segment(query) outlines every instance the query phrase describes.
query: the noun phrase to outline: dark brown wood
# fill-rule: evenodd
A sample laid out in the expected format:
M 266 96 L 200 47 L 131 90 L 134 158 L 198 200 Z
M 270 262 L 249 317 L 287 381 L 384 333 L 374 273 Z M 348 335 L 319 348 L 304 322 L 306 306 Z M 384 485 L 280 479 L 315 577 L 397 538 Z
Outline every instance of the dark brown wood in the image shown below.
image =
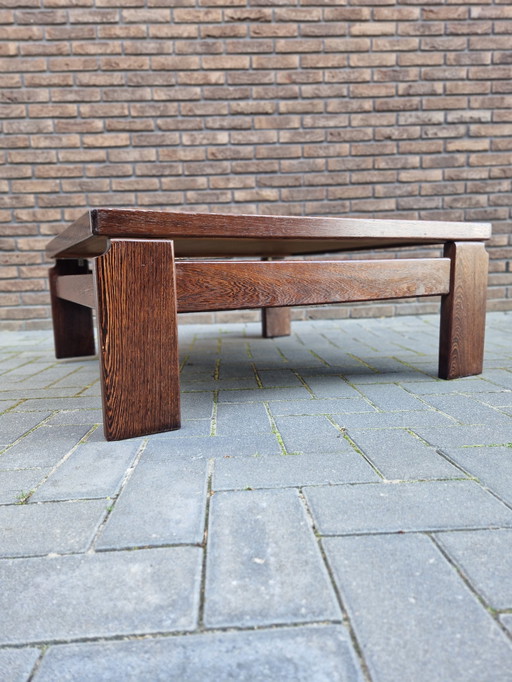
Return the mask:
M 57 297 L 71 301 L 93 309 L 96 305 L 94 282 L 92 272 L 91 274 L 71 275 L 57 277 L 56 286 Z
M 483 244 L 452 242 L 445 246 L 444 255 L 451 259 L 450 292 L 442 298 L 439 360 L 439 377 L 447 380 L 481 373 L 483 365 L 488 264 L 488 257 Z
M 122 237 L 169 238 L 185 237 L 192 238 L 251 238 L 255 239 L 290 238 L 322 239 L 327 238 L 402 238 L 431 241 L 453 239 L 471 240 L 486 239 L 491 235 L 489 224 L 433 221 L 423 221 L 321 217 L 271 216 L 259 215 L 183 213 L 132 209 L 100 209 L 93 211 L 92 230 L 97 235 Z
M 186 261 L 176 263 L 176 287 L 179 312 L 323 304 L 327 303 L 386 299 L 444 294 L 449 291 L 450 260 L 438 258 L 434 259 L 405 259 L 374 261 Z
M 92 228 L 92 217 L 94 212 L 88 212 L 82 216 L 68 227 L 59 235 L 50 241 L 46 248 L 46 253 L 49 258 L 81 258 L 94 257 L 100 255 L 105 252 L 108 247 L 108 241 L 105 237 L 93 235 Z
M 265 338 L 272 338 L 285 336 L 289 336 L 291 333 L 291 312 L 290 308 L 283 307 L 281 308 L 267 308 L 265 307 L 261 309 L 262 335 Z M 263 260 L 267 261 L 271 259 L 264 258 Z
M 290 308 L 280 307 L 274 308 L 262 308 L 262 337 L 269 338 L 288 336 L 291 334 L 291 312 Z
M 173 246 L 172 241 L 112 240 L 110 249 L 97 260 L 96 279 L 98 298 L 98 319 L 105 436 L 109 441 L 180 428 L 179 368 Z
M 138 210 L 96 209 L 83 216 L 49 244 L 47 254 L 58 259 L 50 275 L 57 358 L 95 353 L 90 306 L 97 301 L 105 436 L 113 440 L 180 428 L 177 312 L 262 307 L 264 336 L 290 334 L 289 306 L 442 295 L 439 376 L 449 379 L 478 373 L 482 370 L 488 256 L 482 242 L 491 236 L 490 224 L 482 224 L 324 218 L 176 213 Z M 280 256 L 439 243 L 445 244 L 445 257 L 432 259 L 277 261 Z M 234 256 L 238 255 L 274 259 L 270 261 L 190 260 L 190 256 Z M 94 280 L 78 256 L 97 256 Z M 188 260 L 175 261 L 177 255 Z
M 65 358 L 95 355 L 95 347 L 93 321 L 91 310 L 74 302 L 62 299 L 58 294 L 58 281 L 65 275 L 77 275 L 83 277 L 90 272 L 87 261 L 69 260 L 57 260 L 55 266 L 49 270 L 49 277 L 52 313 L 55 348 L 56 358 Z
M 86 257 L 99 256 L 107 250 L 109 237 L 173 239 L 175 244 L 175 257 L 281 256 L 322 253 L 413 245 L 443 243 L 449 240 L 487 240 L 491 234 L 491 225 L 484 223 L 461 223 L 430 221 L 378 220 L 324 217 L 301 217 L 246 215 L 201 214 L 131 209 L 101 209 L 91 210 L 48 244 L 47 253 L 50 257 Z

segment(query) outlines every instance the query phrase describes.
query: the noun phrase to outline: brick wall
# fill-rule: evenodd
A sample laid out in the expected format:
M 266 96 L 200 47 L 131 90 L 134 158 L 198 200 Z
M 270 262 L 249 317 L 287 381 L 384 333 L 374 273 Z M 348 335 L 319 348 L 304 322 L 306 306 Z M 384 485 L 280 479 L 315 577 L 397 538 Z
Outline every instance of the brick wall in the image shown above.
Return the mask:
M 0 273 L 0 321 L 5 329 L 48 327 L 49 303 L 43 249 L 48 239 L 90 206 L 164 207 L 180 210 L 389 217 L 492 221 L 495 235 L 491 244 L 490 309 L 512 309 L 510 259 L 512 127 L 512 8 L 509 2 L 477 2 L 396 0 L 276 0 L 146 0 L 1 0 L 0 7 L 1 166 L 0 171 L 0 223 L 2 231 Z M 299 311 L 295 315 L 368 315 L 437 310 L 437 304 L 408 302 Z

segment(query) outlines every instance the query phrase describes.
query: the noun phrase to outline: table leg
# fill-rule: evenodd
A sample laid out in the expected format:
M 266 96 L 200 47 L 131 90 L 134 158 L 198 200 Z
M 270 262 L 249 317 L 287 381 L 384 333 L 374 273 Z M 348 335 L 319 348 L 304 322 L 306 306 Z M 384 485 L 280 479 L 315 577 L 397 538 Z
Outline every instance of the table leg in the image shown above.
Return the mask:
M 49 271 L 50 291 L 56 358 L 66 358 L 95 355 L 93 320 L 91 309 L 68 300 L 57 297 L 57 281 L 60 276 L 86 274 L 90 272 L 87 261 L 72 259 L 57 259 L 55 265 Z
M 291 333 L 291 309 L 286 307 L 276 307 L 272 308 L 261 308 L 262 330 L 262 337 L 269 338 L 284 336 L 289 336 Z M 281 260 L 285 260 L 281 257 L 263 257 L 262 261 Z
M 112 239 L 109 250 L 96 261 L 97 310 L 99 333 L 104 421 L 104 429 L 107 440 L 115 440 L 180 428 L 180 407 L 177 314 L 173 241 Z
M 442 297 L 439 360 L 439 378 L 452 379 L 481 373 L 483 363 L 488 266 L 488 255 L 482 242 L 450 242 L 445 245 L 444 255 L 451 259 L 450 293 Z
M 291 334 L 291 309 L 284 307 L 278 307 L 274 308 L 261 308 L 262 318 L 262 333 L 263 337 L 268 338 L 283 336 L 287 336 Z

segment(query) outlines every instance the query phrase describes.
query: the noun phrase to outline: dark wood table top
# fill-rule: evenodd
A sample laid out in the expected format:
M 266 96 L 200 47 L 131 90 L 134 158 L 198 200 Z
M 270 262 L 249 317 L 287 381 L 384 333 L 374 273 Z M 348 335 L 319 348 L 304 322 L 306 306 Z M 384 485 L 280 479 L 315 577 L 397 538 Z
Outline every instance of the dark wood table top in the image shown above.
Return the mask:
M 110 238 L 123 238 L 173 240 L 176 257 L 208 257 L 233 256 L 276 257 L 401 246 L 443 243 L 447 241 L 485 241 L 491 237 L 491 225 L 487 223 L 338 218 L 334 217 L 309 217 L 173 212 L 136 209 L 100 209 L 89 210 L 47 245 L 47 255 L 53 258 L 84 258 L 98 256 L 107 251 Z

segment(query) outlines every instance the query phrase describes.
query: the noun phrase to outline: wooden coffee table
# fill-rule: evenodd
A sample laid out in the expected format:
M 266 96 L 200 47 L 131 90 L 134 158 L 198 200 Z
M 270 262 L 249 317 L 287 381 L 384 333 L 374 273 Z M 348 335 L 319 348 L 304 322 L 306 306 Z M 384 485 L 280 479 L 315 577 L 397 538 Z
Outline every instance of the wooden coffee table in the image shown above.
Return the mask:
M 482 371 L 488 260 L 483 242 L 491 236 L 490 224 L 418 221 L 205 214 L 99 208 L 88 212 L 49 243 L 46 253 L 57 261 L 49 272 L 56 353 L 58 359 L 95 354 L 92 309 L 97 309 L 105 437 L 110 441 L 180 428 L 180 396 L 178 354 L 177 312 L 262 308 L 264 336 L 290 334 L 289 306 L 442 295 L 439 353 L 439 377 L 449 379 L 476 374 Z M 398 258 L 375 260 L 334 260 L 327 257 L 288 261 L 285 257 L 426 244 L 444 244 L 443 258 Z M 89 270 L 88 259 L 94 259 L 94 271 Z

